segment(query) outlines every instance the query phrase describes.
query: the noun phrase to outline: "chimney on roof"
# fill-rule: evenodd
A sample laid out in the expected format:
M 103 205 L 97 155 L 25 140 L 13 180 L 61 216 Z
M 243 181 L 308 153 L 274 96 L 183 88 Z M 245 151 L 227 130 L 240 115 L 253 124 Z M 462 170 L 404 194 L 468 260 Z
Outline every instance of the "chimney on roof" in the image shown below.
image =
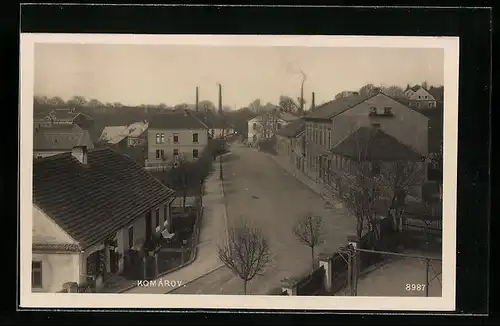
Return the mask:
M 314 112 L 315 110 L 315 92 L 312 92 L 311 107 L 311 112 Z
M 199 89 L 197 85 L 196 90 L 196 98 L 195 111 L 198 112 L 199 110 Z
M 76 158 L 81 164 L 86 165 L 87 163 L 87 152 L 88 154 L 87 146 L 74 146 L 72 152 L 72 156 Z

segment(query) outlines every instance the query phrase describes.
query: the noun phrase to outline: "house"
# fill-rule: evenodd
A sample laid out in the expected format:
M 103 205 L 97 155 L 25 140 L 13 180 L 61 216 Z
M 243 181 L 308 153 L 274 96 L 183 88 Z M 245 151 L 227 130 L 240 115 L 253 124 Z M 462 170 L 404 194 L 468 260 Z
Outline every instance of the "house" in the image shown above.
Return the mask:
M 141 250 L 146 240 L 154 234 L 169 228 L 171 219 L 170 207 L 174 197 L 174 192 L 155 179 L 130 159 L 108 148 L 87 150 L 85 146 L 79 146 L 69 152 L 35 160 L 33 164 L 33 194 L 32 271 L 32 291 L 37 292 L 57 292 L 70 283 L 92 283 L 99 289 L 111 276 L 126 273 L 140 265 L 130 263 L 131 254 Z
M 320 175 L 320 181 L 325 182 L 332 186 L 334 182 L 333 176 L 338 172 L 351 173 L 356 170 L 356 165 L 363 164 L 367 164 L 368 170 L 375 174 L 380 174 L 383 169 L 391 169 L 395 166 L 391 163 L 399 161 L 412 162 L 416 165 L 416 169 L 421 172 L 418 177 L 412 178 L 413 186 L 410 192 L 414 198 L 421 198 L 421 188 L 425 180 L 426 174 L 426 164 L 423 158 L 423 155 L 417 152 L 409 146 L 401 142 L 375 125 L 376 126 L 359 126 L 350 134 L 344 139 L 330 149 L 319 163 Z
M 34 129 L 33 134 L 33 154 L 35 158 L 38 158 L 55 155 L 66 152 L 70 152 L 74 146 L 85 146 L 91 150 L 94 146 L 88 131 L 75 124 L 67 124 L 65 125 L 56 125 L 46 128 L 43 127 Z
M 150 123 L 146 120 L 142 120 L 144 121 L 135 122 L 127 126 L 106 126 L 103 130 L 99 139 L 99 141 L 107 144 L 114 145 L 120 147 L 130 147 L 145 146 L 147 141 L 147 129 Z
M 248 121 L 248 135 L 247 140 L 249 144 L 254 145 L 259 141 L 264 139 L 268 139 L 272 137 L 276 132 L 286 125 L 290 123 L 295 120 L 299 119 L 299 117 L 291 113 L 287 112 L 282 112 L 277 110 L 273 110 L 273 111 L 262 114 L 249 120 Z
M 421 155 L 426 155 L 428 150 L 428 117 L 383 93 L 368 96 L 360 95 L 337 99 L 319 106 L 303 118 L 306 124 L 306 163 L 305 172 L 310 178 L 319 181 L 320 168 L 324 162 L 324 154 L 339 144 L 355 130 L 361 126 L 378 128 L 385 133 L 391 136 Z
M 160 114 L 153 117 L 150 122 L 147 134 L 148 157 L 145 165 L 146 169 L 152 170 L 156 170 L 171 166 L 178 160 L 191 161 L 197 160 L 200 157 L 203 150 L 207 147 L 209 134 L 208 127 L 194 115 L 191 112 L 187 111 Z
M 297 119 L 286 125 L 276 132 L 277 142 L 277 146 L 276 150 L 279 156 L 283 158 L 300 171 L 304 172 L 305 156 L 305 121 L 301 119 Z
M 405 95 L 408 100 L 408 105 L 413 108 L 418 109 L 431 109 L 436 108 L 437 101 L 433 95 L 427 90 L 419 85 L 415 85 L 417 86 L 409 87 L 409 85 L 405 91 Z
M 69 109 L 53 109 L 46 113 L 38 113 L 34 114 L 34 127 L 49 127 L 55 125 L 69 125 L 76 124 L 85 129 L 89 129 L 93 123 L 93 119 L 88 115 L 77 111 L 73 108 Z

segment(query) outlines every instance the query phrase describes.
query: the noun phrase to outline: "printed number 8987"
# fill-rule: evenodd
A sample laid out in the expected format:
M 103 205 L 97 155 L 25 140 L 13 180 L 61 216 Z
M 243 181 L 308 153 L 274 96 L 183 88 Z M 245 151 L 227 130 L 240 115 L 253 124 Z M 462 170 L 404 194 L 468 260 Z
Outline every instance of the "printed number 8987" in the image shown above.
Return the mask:
M 407 291 L 424 291 L 426 285 L 424 284 L 406 284 L 405 289 Z

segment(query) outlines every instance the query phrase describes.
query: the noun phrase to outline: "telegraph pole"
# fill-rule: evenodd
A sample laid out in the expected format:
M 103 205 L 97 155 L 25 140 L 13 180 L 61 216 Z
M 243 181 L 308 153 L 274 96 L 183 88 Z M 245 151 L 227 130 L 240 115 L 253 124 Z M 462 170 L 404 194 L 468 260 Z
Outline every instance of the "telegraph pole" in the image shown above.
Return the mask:
M 219 84 L 219 98 L 218 109 L 220 117 L 222 118 L 222 86 L 223 85 Z M 219 160 L 220 174 L 219 176 L 220 180 L 223 180 L 223 176 L 222 159 L 222 148 L 220 148 L 221 151 L 219 156 Z M 222 132 L 222 139 L 224 142 L 224 127 L 223 125 Z

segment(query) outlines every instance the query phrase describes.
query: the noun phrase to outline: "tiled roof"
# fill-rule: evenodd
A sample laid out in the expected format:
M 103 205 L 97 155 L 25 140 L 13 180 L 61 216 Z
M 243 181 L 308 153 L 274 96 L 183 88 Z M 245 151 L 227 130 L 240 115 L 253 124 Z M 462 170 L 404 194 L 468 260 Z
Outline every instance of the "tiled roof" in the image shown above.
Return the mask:
M 309 113 L 305 117 L 305 119 L 330 119 L 359 104 L 370 98 L 375 95 L 366 96 L 368 95 L 352 95 L 354 96 L 345 97 L 341 98 L 328 102 L 316 107 L 314 111 Z
M 406 145 L 381 130 L 367 127 L 360 127 L 352 133 L 340 143 L 331 149 L 331 153 L 347 157 L 364 160 L 379 160 L 383 161 L 402 160 L 412 160 L 417 161 L 422 159 L 422 156 Z
M 77 244 L 61 244 L 37 243 L 33 243 L 32 246 L 32 251 L 56 252 L 80 252 L 81 250 L 80 246 Z
M 69 153 L 64 153 L 36 160 L 33 165 L 33 201 L 43 212 L 49 216 L 85 249 L 90 246 L 104 240 L 120 229 L 127 226 L 153 208 L 174 198 L 174 191 L 166 187 L 130 159 L 108 148 L 89 150 L 87 156 L 87 164 L 83 165 Z
M 131 137 L 138 137 L 142 135 L 147 129 L 149 125 L 148 121 L 141 121 L 139 122 L 135 122 L 129 125 L 123 133 L 125 135 Z
M 305 121 L 301 119 L 297 119 L 284 126 L 279 130 L 275 133 L 278 135 L 286 137 L 295 137 L 303 131 L 305 130 Z
M 71 150 L 75 146 L 87 146 L 89 149 L 94 147 L 88 131 L 83 129 L 77 125 L 55 125 L 51 127 L 41 128 L 35 129 L 33 134 L 34 140 L 33 145 L 33 149 L 38 151 L 43 150 Z
M 149 127 L 153 129 L 207 129 L 207 126 L 190 112 L 173 112 L 169 113 L 165 113 L 156 115 L 151 118 L 150 122 Z

